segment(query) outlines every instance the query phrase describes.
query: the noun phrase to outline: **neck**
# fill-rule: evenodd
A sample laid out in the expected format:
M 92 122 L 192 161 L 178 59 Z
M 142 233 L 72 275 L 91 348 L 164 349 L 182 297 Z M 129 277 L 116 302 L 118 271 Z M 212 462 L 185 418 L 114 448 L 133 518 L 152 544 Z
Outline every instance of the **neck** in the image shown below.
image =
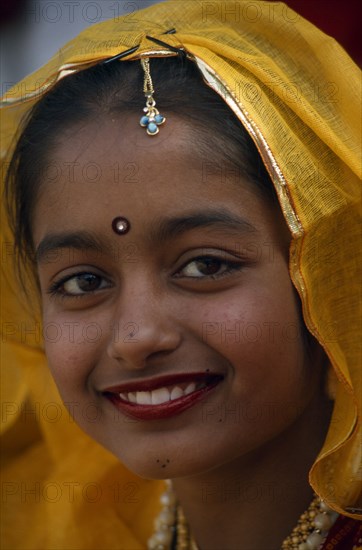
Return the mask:
M 219 550 L 219 548 L 256 550 L 265 549 L 271 550 L 280 549 L 282 542 L 291 532 L 298 520 L 313 498 L 313 492 L 308 483 L 308 472 L 324 441 L 331 412 L 331 404 L 327 400 L 321 405 L 320 399 L 315 398 L 301 416 L 287 431 L 261 448 L 210 472 L 190 478 L 181 478 L 173 480 L 174 489 L 184 511 L 194 538 L 201 550 Z

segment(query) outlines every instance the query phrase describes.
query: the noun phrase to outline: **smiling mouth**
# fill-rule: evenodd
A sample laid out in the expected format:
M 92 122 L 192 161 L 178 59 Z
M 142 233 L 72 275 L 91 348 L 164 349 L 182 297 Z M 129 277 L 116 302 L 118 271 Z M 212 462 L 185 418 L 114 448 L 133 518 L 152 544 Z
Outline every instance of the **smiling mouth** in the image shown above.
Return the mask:
M 165 418 L 179 413 L 192 406 L 199 401 L 222 381 L 224 377 L 218 374 L 200 373 L 175 376 L 167 376 L 154 379 L 140 383 L 132 383 L 108 389 L 103 393 L 117 408 L 126 414 L 142 420 Z
M 120 393 L 119 396 L 122 400 L 140 405 L 159 405 L 173 401 L 193 393 L 198 390 L 205 388 L 208 384 L 205 382 L 191 382 L 189 383 L 183 383 L 163 387 L 150 391 L 140 391 L 125 393 Z

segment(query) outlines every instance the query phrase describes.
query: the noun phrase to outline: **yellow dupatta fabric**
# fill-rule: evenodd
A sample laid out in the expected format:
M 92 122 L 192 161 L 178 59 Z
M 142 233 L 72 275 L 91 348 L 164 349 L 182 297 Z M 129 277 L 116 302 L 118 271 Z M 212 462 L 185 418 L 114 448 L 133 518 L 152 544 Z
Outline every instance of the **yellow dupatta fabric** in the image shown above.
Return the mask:
M 242 0 L 230 3 L 221 1 L 171 0 L 133 14 L 90 27 L 65 46 L 42 68 L 12 88 L 3 99 L 1 148 L 4 173 L 21 120 L 38 99 L 58 80 L 138 45 L 138 49 L 124 59 L 136 60 L 143 55 L 153 56 L 176 55 L 172 51 L 147 39 L 147 34 L 175 48 L 182 48 L 198 65 L 207 83 L 222 96 L 253 138 L 273 180 L 285 218 L 292 234 L 290 274 L 302 300 L 304 319 L 309 329 L 324 348 L 330 360 L 335 401 L 333 416 L 325 443 L 310 472 L 310 482 L 316 493 L 338 512 L 357 518 L 362 517 L 350 510 L 357 502 L 361 481 L 361 406 L 359 278 L 358 271 L 360 200 L 360 71 L 339 45 L 283 4 Z M 2 389 L 3 393 L 2 438 L 5 460 L 2 478 L 4 512 L 3 547 L 15 549 L 110 549 L 143 550 L 159 507 L 158 498 L 164 483 L 141 480 L 125 469 L 119 461 L 80 431 L 63 405 L 47 368 L 42 345 L 42 328 L 39 314 L 26 306 L 17 287 L 11 245 L 13 239 L 2 215 Z M 176 34 L 163 34 L 173 28 Z

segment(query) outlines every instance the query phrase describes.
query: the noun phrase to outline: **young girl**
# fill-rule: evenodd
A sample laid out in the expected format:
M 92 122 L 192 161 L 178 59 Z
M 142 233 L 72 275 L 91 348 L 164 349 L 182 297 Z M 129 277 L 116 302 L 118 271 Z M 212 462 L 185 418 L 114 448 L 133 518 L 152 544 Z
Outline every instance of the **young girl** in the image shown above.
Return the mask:
M 358 133 L 358 69 L 337 44 L 281 3 L 170 1 L 87 30 L 58 53 L 47 66 L 12 89 L 4 99 L 4 129 L 6 196 L 13 236 L 4 229 L 3 260 L 6 293 L 3 326 L 5 357 L 4 447 L 8 448 L 2 500 L 9 511 L 3 535 L 7 549 L 165 549 L 236 550 L 358 548 L 361 542 L 359 490 L 360 416 L 357 320 Z M 25 306 L 15 282 L 11 242 L 15 245 L 23 286 L 31 297 L 30 281 L 35 281 L 41 300 L 42 320 Z M 43 349 L 63 403 L 51 382 L 43 356 Z

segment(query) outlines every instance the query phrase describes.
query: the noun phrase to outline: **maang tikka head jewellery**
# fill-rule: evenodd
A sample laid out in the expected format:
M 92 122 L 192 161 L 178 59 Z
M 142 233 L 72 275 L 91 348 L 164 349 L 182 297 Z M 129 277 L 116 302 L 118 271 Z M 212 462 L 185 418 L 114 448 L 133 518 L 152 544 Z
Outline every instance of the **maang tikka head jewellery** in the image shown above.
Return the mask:
M 149 58 L 145 58 L 141 58 L 141 64 L 143 68 L 144 72 L 144 93 L 146 97 L 146 107 L 143 109 L 145 113 L 140 120 L 140 125 L 146 128 L 147 134 L 151 136 L 156 135 L 160 132 L 158 126 L 162 125 L 166 120 L 166 118 L 160 114 L 156 107 L 156 103 L 153 97 L 154 91 L 153 84 L 150 72 L 150 67 Z

